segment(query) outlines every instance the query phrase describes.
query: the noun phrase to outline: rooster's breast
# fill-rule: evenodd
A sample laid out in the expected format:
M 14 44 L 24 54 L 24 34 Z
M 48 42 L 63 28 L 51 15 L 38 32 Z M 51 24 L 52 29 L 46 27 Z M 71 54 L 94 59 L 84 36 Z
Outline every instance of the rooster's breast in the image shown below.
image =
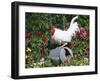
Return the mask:
M 70 42 L 71 41 L 70 34 L 66 31 L 56 31 L 52 37 L 54 40 L 64 42 Z

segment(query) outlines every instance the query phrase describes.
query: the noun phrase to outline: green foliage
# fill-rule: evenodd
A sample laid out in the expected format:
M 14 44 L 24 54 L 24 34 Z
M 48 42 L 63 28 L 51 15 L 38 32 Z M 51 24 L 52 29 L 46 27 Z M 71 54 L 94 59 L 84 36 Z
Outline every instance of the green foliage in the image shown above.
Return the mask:
M 78 25 L 85 27 L 83 26 L 89 27 L 89 16 L 79 16 L 78 22 L 81 23 Z

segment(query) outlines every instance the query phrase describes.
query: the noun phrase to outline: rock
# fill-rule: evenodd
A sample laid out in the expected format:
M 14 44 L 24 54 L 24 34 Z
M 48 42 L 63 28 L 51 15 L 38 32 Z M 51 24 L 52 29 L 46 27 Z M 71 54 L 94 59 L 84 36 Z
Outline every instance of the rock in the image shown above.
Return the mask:
M 52 64 L 56 66 L 61 64 L 62 62 L 64 64 L 70 62 L 70 60 L 73 56 L 72 50 L 70 48 L 66 47 L 60 48 L 62 47 L 58 47 L 56 48 L 51 50 L 49 56 L 49 57 L 51 60 L 52 63 L 54 63 Z
M 52 64 L 56 66 L 61 64 L 60 56 L 61 48 L 57 47 L 57 48 L 51 50 L 49 56 L 49 57 L 51 60 L 51 62 L 54 63 Z

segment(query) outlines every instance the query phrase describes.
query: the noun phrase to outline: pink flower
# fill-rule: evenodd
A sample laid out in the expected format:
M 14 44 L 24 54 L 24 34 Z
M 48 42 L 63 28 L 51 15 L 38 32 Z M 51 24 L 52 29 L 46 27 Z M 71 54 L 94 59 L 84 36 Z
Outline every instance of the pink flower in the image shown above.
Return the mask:
M 81 27 L 80 30 L 81 31 L 77 33 L 78 37 L 78 39 L 85 38 L 89 36 L 89 30 L 88 32 L 85 28 Z

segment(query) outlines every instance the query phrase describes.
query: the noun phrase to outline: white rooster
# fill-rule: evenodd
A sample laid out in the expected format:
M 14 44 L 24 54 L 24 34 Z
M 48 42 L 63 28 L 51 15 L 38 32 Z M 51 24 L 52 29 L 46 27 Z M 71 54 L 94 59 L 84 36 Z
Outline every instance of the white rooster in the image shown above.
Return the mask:
M 75 16 L 71 21 L 69 28 L 67 30 L 63 30 L 59 29 L 54 26 L 51 27 L 51 38 L 57 42 L 60 43 L 64 42 L 63 43 L 65 44 L 61 46 L 64 47 L 66 45 L 67 45 L 68 42 L 71 42 L 72 38 L 72 37 L 76 35 L 76 31 L 77 32 L 81 31 L 79 29 L 78 23 L 74 21 L 79 17 L 77 16 Z

